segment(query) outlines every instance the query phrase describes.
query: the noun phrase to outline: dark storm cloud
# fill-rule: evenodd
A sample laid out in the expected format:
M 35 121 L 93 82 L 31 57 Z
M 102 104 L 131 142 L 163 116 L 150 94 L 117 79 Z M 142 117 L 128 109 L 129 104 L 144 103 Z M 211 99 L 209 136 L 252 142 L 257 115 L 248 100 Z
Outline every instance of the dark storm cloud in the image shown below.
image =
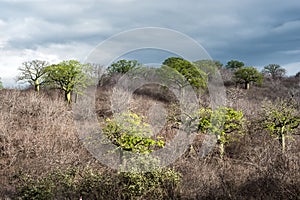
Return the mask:
M 30 49 L 44 55 L 48 54 L 59 59 L 66 58 L 72 54 L 73 49 L 75 58 L 80 53 L 87 52 L 100 42 L 114 34 L 134 28 L 154 26 L 173 29 L 188 35 L 204 46 L 213 58 L 225 63 L 231 59 L 239 59 L 250 65 L 261 67 L 270 63 L 276 63 L 284 65 L 300 62 L 300 2 L 296 0 L 283 1 L 275 0 L 260 1 L 256 0 L 248 0 L 244 1 L 232 0 L 221 1 L 197 0 L 181 1 L 167 0 L 163 1 L 155 0 L 112 0 L 108 1 L 100 0 L 75 0 L 71 1 L 47 0 L 0 0 L 0 51 L 5 53 L 5 57 L 1 57 L 0 64 L 0 70 L 5 67 L 2 60 L 6 59 L 6 63 L 15 58 L 7 55 L 20 55 L 22 51 Z

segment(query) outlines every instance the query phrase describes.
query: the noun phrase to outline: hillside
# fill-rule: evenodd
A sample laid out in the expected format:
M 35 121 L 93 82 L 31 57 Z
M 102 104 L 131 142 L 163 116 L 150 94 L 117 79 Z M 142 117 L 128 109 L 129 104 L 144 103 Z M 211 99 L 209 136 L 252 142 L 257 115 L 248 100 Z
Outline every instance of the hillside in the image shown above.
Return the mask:
M 60 94 L 56 92 L 42 91 L 38 94 L 31 90 L 22 91 L 14 90 L 0 90 L 0 199 L 21 197 L 30 199 L 27 194 L 37 194 L 44 195 L 43 191 L 50 187 L 54 199 L 79 199 L 79 195 L 86 199 L 125 199 L 125 194 L 130 193 L 128 178 L 105 166 L 92 157 L 79 140 L 73 118 L 73 111 L 64 101 Z M 286 153 L 282 153 L 278 141 L 270 136 L 261 126 L 258 115 L 263 99 L 269 99 L 275 101 L 277 97 L 286 98 L 294 98 L 299 106 L 300 92 L 299 80 L 291 77 L 276 81 L 266 80 L 262 86 L 252 86 L 248 91 L 231 84 L 226 85 L 227 97 L 227 106 L 243 111 L 245 117 L 247 121 L 244 135 L 227 145 L 224 158 L 220 160 L 216 148 L 205 157 L 199 155 L 204 138 L 204 134 L 198 133 L 192 147 L 168 167 L 181 175 L 180 184 L 175 184 L 171 181 L 161 182 L 157 188 L 141 193 L 134 193 L 133 199 L 151 199 L 155 198 L 168 199 L 299 199 L 300 189 L 300 132 L 299 127 L 292 139 L 288 137 Z M 173 105 L 177 103 L 172 93 L 163 93 L 158 85 L 148 85 L 135 92 L 130 103 L 131 110 L 146 116 L 152 108 L 152 114 L 164 108 L 169 116 L 175 112 Z M 96 109 L 101 124 L 108 117 L 112 117 L 112 112 L 110 108 L 112 90 L 116 80 L 100 85 L 97 90 Z M 166 142 L 172 141 L 175 128 L 172 119 L 160 127 L 160 136 L 164 137 Z M 36 181 L 58 170 L 62 174 L 53 176 L 56 184 L 49 187 L 50 182 L 41 181 L 37 184 L 44 187 L 30 193 L 30 184 L 34 185 Z

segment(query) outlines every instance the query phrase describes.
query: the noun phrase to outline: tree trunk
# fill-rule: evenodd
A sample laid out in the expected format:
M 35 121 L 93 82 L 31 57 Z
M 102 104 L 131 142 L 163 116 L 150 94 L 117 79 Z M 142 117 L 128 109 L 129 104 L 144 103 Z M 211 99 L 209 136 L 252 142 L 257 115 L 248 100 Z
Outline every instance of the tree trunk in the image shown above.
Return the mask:
M 68 103 L 69 105 L 71 102 L 71 91 L 65 91 L 65 99 Z
M 284 130 L 285 130 L 283 126 L 281 129 L 281 132 L 279 136 L 279 141 L 282 149 L 282 153 L 286 152 L 285 151 L 285 145 L 286 147 L 285 141 L 285 137 Z
M 219 150 L 220 158 L 223 159 L 224 154 L 225 150 L 224 149 L 224 145 L 221 141 L 220 139 L 220 135 L 217 135 L 217 142 L 219 146 Z
M 247 91 L 250 87 L 250 84 L 251 83 L 247 82 L 245 84 L 245 88 Z
M 38 80 L 35 80 L 34 83 L 35 91 L 38 92 L 40 91 L 40 85 Z
M 219 144 L 220 152 L 220 158 L 223 159 L 224 155 L 224 144 L 222 143 Z

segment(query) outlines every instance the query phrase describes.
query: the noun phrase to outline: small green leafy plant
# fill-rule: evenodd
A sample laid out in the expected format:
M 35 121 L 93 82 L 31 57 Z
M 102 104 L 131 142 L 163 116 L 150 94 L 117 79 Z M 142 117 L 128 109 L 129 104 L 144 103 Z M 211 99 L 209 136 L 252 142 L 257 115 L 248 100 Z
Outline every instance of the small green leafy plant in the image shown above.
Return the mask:
M 281 146 L 282 150 L 282 152 L 285 152 L 286 146 L 286 135 L 291 134 L 295 132 L 296 128 L 298 128 L 300 123 L 300 116 L 296 108 L 296 104 L 295 102 L 283 99 L 278 99 L 273 103 L 270 101 L 264 101 L 262 107 L 262 114 L 261 112 L 263 127 L 267 130 L 268 130 L 270 134 L 278 140 Z
M 236 139 L 235 134 L 243 134 L 243 122 L 244 124 L 243 114 L 241 111 L 237 111 L 232 108 L 220 107 L 219 109 L 213 110 L 209 108 L 205 109 L 205 108 L 199 110 L 199 116 L 200 118 L 198 126 L 198 130 L 205 133 L 212 134 L 216 136 L 218 145 L 219 145 L 219 150 L 220 156 L 222 159 L 225 151 L 224 146 L 232 141 L 232 140 Z
M 103 129 L 103 132 L 114 145 L 124 151 L 131 151 L 129 152 L 144 154 L 152 152 L 155 148 L 159 147 L 163 147 L 165 143 L 161 137 L 153 137 L 151 132 L 150 125 L 144 122 L 144 117 L 132 112 L 127 112 L 121 114 L 114 119 L 106 119 L 106 125 Z

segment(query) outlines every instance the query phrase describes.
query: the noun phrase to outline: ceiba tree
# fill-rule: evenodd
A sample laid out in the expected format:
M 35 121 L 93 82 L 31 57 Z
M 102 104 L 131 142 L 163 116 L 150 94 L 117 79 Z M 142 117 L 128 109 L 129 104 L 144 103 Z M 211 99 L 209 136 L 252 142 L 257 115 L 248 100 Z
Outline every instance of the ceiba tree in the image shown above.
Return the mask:
M 260 84 L 261 83 L 263 78 L 261 73 L 255 68 L 253 67 L 243 67 L 234 72 L 234 77 L 237 83 L 245 84 L 245 89 L 249 89 L 250 88 L 250 84 L 251 82 L 255 82 Z
M 91 83 L 92 77 L 90 76 L 93 69 L 91 65 L 86 64 L 82 64 L 79 62 L 75 60 L 69 60 L 67 61 L 63 61 L 58 64 L 51 65 L 47 67 L 46 68 L 45 70 L 47 74 L 47 81 L 55 87 L 65 92 L 65 100 L 69 103 L 71 103 L 71 93 L 75 92 L 73 93 L 81 94 L 81 90 L 86 87 Z
M 39 92 L 40 90 L 40 86 L 45 83 L 45 73 L 46 73 L 45 69 L 49 64 L 48 62 L 39 60 L 31 60 L 33 61 L 28 61 L 23 63 L 22 65 L 18 70 L 20 71 L 20 75 L 17 77 L 18 81 L 26 81 L 31 84 L 30 85 L 34 86 L 35 90 L 35 91 Z

